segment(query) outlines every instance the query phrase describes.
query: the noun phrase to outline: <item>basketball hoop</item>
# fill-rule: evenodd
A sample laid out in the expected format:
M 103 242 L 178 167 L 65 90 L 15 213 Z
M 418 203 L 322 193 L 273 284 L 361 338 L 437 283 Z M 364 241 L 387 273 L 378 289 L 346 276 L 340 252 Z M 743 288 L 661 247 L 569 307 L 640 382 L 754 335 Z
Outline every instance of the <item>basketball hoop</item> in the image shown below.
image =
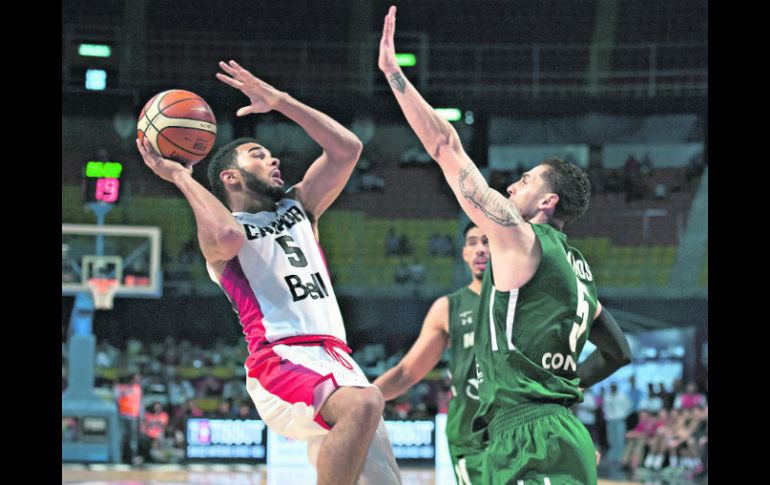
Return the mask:
M 108 310 L 113 308 L 113 299 L 118 286 L 118 280 L 111 278 L 90 278 L 88 281 L 88 286 L 92 295 L 95 309 L 103 309 Z

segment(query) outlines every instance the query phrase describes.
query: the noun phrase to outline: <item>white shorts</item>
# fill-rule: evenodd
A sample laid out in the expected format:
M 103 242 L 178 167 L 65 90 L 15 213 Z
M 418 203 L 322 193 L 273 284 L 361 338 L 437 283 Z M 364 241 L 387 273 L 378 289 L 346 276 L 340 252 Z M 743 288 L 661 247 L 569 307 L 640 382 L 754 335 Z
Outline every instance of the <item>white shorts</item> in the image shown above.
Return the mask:
M 320 410 L 328 397 L 339 387 L 364 387 L 373 386 L 353 359 L 345 352 L 338 349 L 347 349 L 341 341 L 329 336 L 324 342 L 313 345 L 291 343 L 292 339 L 283 339 L 291 344 L 269 345 L 250 358 L 251 366 L 246 365 L 247 376 L 246 380 L 247 390 L 255 405 L 262 420 L 274 431 L 291 439 L 306 440 L 311 437 L 325 435 L 331 427 L 320 416 Z
M 307 342 L 299 343 L 308 338 L 297 338 L 285 339 L 279 342 L 289 342 L 267 346 L 250 357 L 245 366 L 247 374 L 247 390 L 255 404 L 261 418 L 270 429 L 287 437 L 308 442 L 308 457 L 311 464 L 317 468 L 317 457 L 330 428 L 320 415 L 320 409 L 332 392 L 341 387 L 366 387 L 373 386 L 356 363 L 348 354 L 349 350 L 344 343 L 333 337 L 313 339 L 315 343 L 310 346 Z M 370 445 L 357 485 L 401 485 L 401 478 L 382 417 Z

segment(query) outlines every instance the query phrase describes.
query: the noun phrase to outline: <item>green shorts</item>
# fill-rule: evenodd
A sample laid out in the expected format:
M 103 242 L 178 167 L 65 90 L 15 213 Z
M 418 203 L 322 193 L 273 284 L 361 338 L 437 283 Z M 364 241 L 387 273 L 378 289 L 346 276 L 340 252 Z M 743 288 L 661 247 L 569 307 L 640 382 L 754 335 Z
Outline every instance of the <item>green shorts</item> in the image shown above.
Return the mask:
M 597 481 L 596 458 L 594 445 L 586 428 L 564 405 L 545 403 L 539 404 L 530 403 L 497 411 L 489 426 L 489 442 L 484 458 L 481 483 L 485 485 L 595 485 Z
M 457 485 L 480 485 L 482 478 L 482 469 L 484 457 L 484 451 L 479 452 L 469 453 L 467 449 L 461 447 L 453 446 L 450 442 L 449 447 L 449 453 L 451 458 Z

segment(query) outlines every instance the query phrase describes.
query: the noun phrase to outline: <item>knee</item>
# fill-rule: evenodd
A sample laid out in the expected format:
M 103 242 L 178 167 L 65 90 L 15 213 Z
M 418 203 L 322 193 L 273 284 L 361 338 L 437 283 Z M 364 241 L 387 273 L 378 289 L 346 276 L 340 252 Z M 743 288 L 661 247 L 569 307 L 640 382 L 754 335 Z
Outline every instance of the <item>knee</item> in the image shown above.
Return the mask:
M 383 396 L 379 389 L 375 387 L 363 388 L 357 396 L 355 408 L 353 412 L 359 420 L 370 423 L 374 423 L 374 427 L 378 424 L 384 410 L 385 401 Z

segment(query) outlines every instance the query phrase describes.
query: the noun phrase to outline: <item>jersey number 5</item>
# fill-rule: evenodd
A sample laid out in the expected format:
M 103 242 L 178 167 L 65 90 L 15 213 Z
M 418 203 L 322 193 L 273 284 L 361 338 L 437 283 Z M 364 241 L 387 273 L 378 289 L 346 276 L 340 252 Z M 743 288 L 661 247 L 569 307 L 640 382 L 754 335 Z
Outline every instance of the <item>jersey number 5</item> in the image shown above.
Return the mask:
M 279 244 L 286 255 L 291 265 L 295 267 L 304 267 L 308 265 L 306 258 L 300 248 L 289 244 L 295 241 L 289 236 L 282 236 L 275 239 L 275 241 Z
M 578 301 L 576 313 L 581 322 L 579 325 L 576 321 L 573 325 L 569 339 L 570 349 L 573 354 L 576 353 L 577 342 L 582 335 L 587 329 L 587 324 L 590 310 L 588 301 L 585 298 L 587 291 L 586 286 L 576 277 L 578 293 Z

